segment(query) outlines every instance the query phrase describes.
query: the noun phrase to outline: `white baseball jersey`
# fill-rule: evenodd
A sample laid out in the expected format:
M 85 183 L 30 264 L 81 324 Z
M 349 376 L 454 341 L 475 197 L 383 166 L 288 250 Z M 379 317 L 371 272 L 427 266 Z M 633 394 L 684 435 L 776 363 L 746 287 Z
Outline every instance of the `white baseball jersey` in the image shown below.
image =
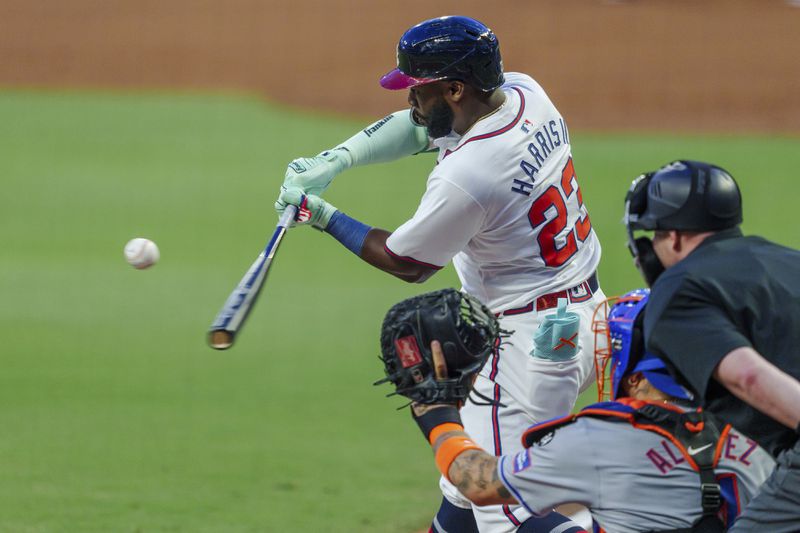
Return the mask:
M 565 122 L 542 88 L 528 75 L 507 72 L 503 88 L 507 100 L 499 109 L 477 121 L 463 136 L 452 134 L 432 141 L 439 149 L 437 164 L 429 176 L 426 191 L 413 218 L 398 228 L 387 240 L 386 250 L 394 256 L 440 268 L 452 260 L 465 291 L 477 297 L 495 312 L 526 305 L 540 295 L 576 286 L 587 279 L 599 264 L 601 249 L 582 199 L 571 156 L 569 135 Z
M 500 457 L 498 468 L 502 481 L 514 496 L 532 513 L 546 514 L 556 505 L 568 502 L 580 503 L 589 508 L 595 522 L 606 531 L 617 533 L 647 531 L 689 527 L 702 515 L 699 474 L 688 465 L 685 458 L 673 443 L 656 433 L 636 428 L 624 421 L 582 417 L 573 423 L 555 430 L 551 440 L 547 437 L 537 444 L 517 454 Z M 723 447 L 718 465 L 715 470 L 724 501 L 722 511 L 728 522 L 737 516 L 774 468 L 774 459 L 755 442 L 735 430 L 731 430 Z

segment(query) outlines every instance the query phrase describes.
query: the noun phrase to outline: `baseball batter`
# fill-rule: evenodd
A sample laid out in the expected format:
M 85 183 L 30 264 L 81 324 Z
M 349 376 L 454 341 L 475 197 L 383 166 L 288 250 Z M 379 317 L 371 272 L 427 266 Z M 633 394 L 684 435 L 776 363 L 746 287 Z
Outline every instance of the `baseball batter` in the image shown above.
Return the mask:
M 549 513 L 553 507 L 567 502 L 580 502 L 590 508 L 596 532 L 637 532 L 706 533 L 726 531 L 773 469 L 774 459 L 756 442 L 707 413 L 690 406 L 691 394 L 671 377 L 663 362 L 644 350 L 643 315 L 649 291 L 636 290 L 619 299 L 595 325 L 598 332 L 607 332 L 610 342 L 603 343 L 597 351 L 599 368 L 611 367 L 608 384 L 599 376 L 598 390 L 609 391 L 611 400 L 588 406 L 579 413 L 533 426 L 522 435 L 526 450 L 497 458 L 477 446 L 464 431 L 445 385 L 455 375 L 461 383 L 469 379 L 459 361 L 471 362 L 471 358 L 441 351 L 444 344 L 458 345 L 441 325 L 441 305 L 412 306 L 414 316 L 399 330 L 424 341 L 430 339 L 430 351 L 417 350 L 421 372 L 435 373 L 435 380 L 424 379 L 409 387 L 400 366 L 392 363 L 399 355 L 395 344 L 382 342 L 383 354 L 391 379 L 403 387 L 397 391 L 413 399 L 437 398 L 439 404 L 412 403 L 416 421 L 435 450 L 437 467 L 475 503 L 520 503 L 534 515 Z M 396 311 L 387 320 L 404 316 Z M 383 339 L 391 324 L 384 323 Z M 530 531 L 525 523 L 519 531 Z
M 539 84 L 525 74 L 503 72 L 497 37 L 483 24 L 467 17 L 443 17 L 422 22 L 404 33 L 397 48 L 398 67 L 380 80 L 387 89 L 407 89 L 411 109 L 386 116 L 333 149 L 314 157 L 291 162 L 276 207 L 280 213 L 288 203 L 299 206 L 298 224 L 310 224 L 324 230 L 365 261 L 408 282 L 421 282 L 452 261 L 465 291 L 479 299 L 499 316 L 503 328 L 514 332 L 503 351 L 494 354 L 477 378 L 474 397 L 460 412 L 468 431 L 479 444 L 496 455 L 520 452 L 519 431 L 531 424 L 569 413 L 579 393 L 593 378 L 591 311 L 604 298 L 595 273 L 602 252 L 579 188 L 567 124 Z M 393 232 L 371 227 L 342 213 L 319 197 L 337 173 L 353 166 L 386 161 L 438 148 L 437 163 L 428 177 L 427 188 L 413 217 Z M 524 506 L 472 507 L 481 531 L 513 531 L 531 514 Z M 446 498 L 433 528 L 472 532 L 476 526 L 463 523 L 456 509 L 470 508 L 470 503 L 444 477 L 441 485 Z M 566 300 L 572 321 L 562 330 L 539 330 L 543 317 L 554 312 L 559 299 Z

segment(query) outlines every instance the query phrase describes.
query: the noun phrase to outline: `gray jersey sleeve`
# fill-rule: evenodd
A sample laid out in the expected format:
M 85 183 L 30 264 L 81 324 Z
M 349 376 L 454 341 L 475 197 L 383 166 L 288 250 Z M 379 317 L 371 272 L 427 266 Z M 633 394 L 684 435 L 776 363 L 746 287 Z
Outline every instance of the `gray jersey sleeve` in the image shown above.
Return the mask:
M 548 513 L 558 504 L 568 502 L 582 503 L 588 507 L 594 507 L 599 498 L 597 492 L 599 485 L 596 466 L 599 462 L 594 448 L 591 444 L 593 436 L 588 433 L 584 419 L 580 419 L 574 423 L 556 430 L 542 439 L 540 443 L 515 455 L 501 457 L 499 468 L 502 481 L 516 499 L 531 512 L 539 515 Z

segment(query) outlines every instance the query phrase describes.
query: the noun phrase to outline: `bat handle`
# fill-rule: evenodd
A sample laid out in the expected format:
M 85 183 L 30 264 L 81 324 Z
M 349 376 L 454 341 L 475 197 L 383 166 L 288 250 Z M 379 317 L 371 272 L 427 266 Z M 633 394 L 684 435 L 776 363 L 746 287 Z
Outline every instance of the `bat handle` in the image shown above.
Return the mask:
M 297 214 L 298 210 L 297 206 L 289 204 L 284 211 L 279 220 L 278 226 L 288 228 L 291 223 L 295 218 Z

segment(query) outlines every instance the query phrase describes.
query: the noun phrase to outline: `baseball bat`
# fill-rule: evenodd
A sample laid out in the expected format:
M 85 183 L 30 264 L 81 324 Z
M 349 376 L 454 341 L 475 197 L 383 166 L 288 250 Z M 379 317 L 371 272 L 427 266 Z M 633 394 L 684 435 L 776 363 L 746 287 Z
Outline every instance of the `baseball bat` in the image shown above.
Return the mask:
M 273 234 L 265 248 L 259 255 L 227 299 L 211 325 L 208 334 L 209 345 L 214 349 L 223 350 L 227 349 L 233 345 L 237 334 L 242 327 L 253 307 L 263 286 L 274 257 L 290 223 L 294 219 L 297 212 L 297 206 L 289 205 L 281 216 Z

